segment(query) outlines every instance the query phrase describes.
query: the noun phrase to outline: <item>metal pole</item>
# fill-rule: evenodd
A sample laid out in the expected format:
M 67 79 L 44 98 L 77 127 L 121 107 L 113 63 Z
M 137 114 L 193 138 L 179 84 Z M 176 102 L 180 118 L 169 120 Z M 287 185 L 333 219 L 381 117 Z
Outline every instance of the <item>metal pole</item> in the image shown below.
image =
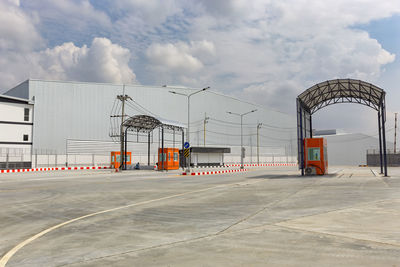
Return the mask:
M 298 130 L 300 131 L 300 159 L 301 175 L 304 176 L 304 152 L 303 135 L 303 115 L 302 117 L 303 113 L 301 105 L 300 107 L 298 102 L 298 112 L 300 114 L 299 119 L 300 123 L 299 127 L 300 126 Z
M 127 138 L 127 132 L 129 127 L 127 127 L 125 131 L 125 136 L 124 140 L 125 144 L 124 154 L 124 158 L 123 160 L 124 164 L 123 168 L 124 170 L 128 169 L 126 167 L 126 163 L 127 143 L 128 139 Z
M 207 118 L 206 114 L 205 112 L 204 125 L 204 139 L 203 137 L 204 144 L 204 148 L 206 144 L 206 124 L 208 121 L 208 116 Z
M 259 164 L 259 130 L 261 127 L 262 123 L 258 123 L 257 126 L 257 164 Z
M 123 126 L 125 113 L 124 115 L 125 101 L 125 99 L 126 95 L 120 95 L 122 96 L 118 96 L 118 97 L 122 102 L 121 122 L 120 129 L 120 140 L 121 144 L 120 153 L 120 168 L 122 171 L 123 167 L 123 163 L 124 147 L 124 133 Z M 123 94 L 125 90 L 125 85 L 123 85 Z
M 189 145 L 190 143 L 190 96 L 192 95 L 188 95 L 188 101 L 187 99 L 188 105 L 188 123 L 187 121 L 188 125 L 187 138 Z M 187 169 L 187 173 L 190 173 L 191 157 L 191 153 L 190 153 L 191 151 L 189 150 L 188 164 Z
M 397 113 L 395 113 L 395 125 L 394 140 L 394 154 L 396 154 L 396 150 L 397 136 Z
M 7 148 L 6 157 L 6 164 L 5 169 L 9 169 L 9 148 Z
M 181 156 L 184 157 L 184 129 L 182 129 L 182 151 Z M 180 158 L 180 162 L 182 163 L 182 169 L 183 168 L 187 166 L 183 166 L 183 165 L 185 162 L 186 161 Z
M 387 173 L 387 157 L 386 144 L 385 123 L 386 119 L 385 108 L 384 104 L 386 103 L 382 102 L 382 135 L 383 139 L 384 161 L 384 175 L 385 177 L 388 176 Z
M 148 166 L 150 166 L 150 131 L 148 134 Z
M 379 145 L 380 161 L 380 174 L 383 174 L 383 160 L 382 143 L 382 129 L 381 124 L 381 113 L 382 112 L 378 111 L 378 122 L 379 138 Z
M 162 158 L 161 165 L 162 166 L 161 169 L 163 172 L 164 168 L 164 129 L 165 128 L 161 127 L 161 132 L 162 138 L 161 136 L 162 140 L 161 138 L 162 145 L 162 149 L 161 154 Z
M 243 115 L 240 115 L 241 119 L 241 167 L 239 168 L 243 169 L 244 168 L 243 163 L 243 126 L 242 128 Z

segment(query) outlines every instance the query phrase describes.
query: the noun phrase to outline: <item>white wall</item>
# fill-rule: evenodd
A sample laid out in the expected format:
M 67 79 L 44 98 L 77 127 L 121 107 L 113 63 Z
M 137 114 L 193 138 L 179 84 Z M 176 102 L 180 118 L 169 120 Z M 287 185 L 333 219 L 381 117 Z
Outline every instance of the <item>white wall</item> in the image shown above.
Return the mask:
M 0 102 L 0 162 L 31 162 L 31 157 L 32 127 L 33 109 L 33 105 L 31 104 L 16 103 Z M 24 111 L 26 107 L 29 109 L 29 117 L 27 121 L 25 121 Z M 28 140 L 24 141 L 23 136 L 28 134 Z
M 349 165 L 356 166 L 366 164 L 366 155 L 367 149 L 379 149 L 379 139 L 375 137 L 362 134 L 341 134 L 337 135 L 320 136 L 327 138 L 328 161 L 328 165 Z M 393 143 L 387 141 L 387 148 L 393 148 Z
M 4 102 L 0 102 L 0 121 L 17 122 L 27 123 L 31 123 L 32 121 L 32 115 L 33 105 L 24 104 L 20 104 Z M 30 112 L 29 113 L 29 120 L 27 121 L 24 120 L 24 110 L 25 108 L 29 108 Z

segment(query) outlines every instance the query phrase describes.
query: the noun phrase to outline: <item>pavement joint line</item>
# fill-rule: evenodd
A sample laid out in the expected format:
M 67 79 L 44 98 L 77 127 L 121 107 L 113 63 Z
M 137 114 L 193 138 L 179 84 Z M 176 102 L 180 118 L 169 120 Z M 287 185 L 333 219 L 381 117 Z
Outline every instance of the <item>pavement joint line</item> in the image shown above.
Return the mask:
M 339 238 L 346 239 L 361 241 L 369 243 L 373 243 L 399 247 L 399 245 L 372 240 L 355 238 L 355 237 L 340 235 L 330 234 L 332 233 L 321 232 L 292 227 L 281 225 L 279 225 L 280 223 L 305 217 L 332 212 L 344 209 L 350 208 L 352 207 L 346 207 L 348 208 L 343 208 L 320 213 L 316 214 L 303 216 L 293 219 L 286 220 L 275 223 L 268 223 L 244 228 L 231 231 L 225 231 L 223 230 L 218 232 L 200 236 L 187 239 L 181 240 L 165 243 L 143 248 L 116 253 L 79 261 L 62 265 L 60 266 L 69 266 L 85 262 L 93 261 L 103 259 L 105 258 L 118 256 L 133 253 L 149 250 L 165 247 L 172 246 L 184 243 L 196 241 L 209 238 L 217 237 L 221 235 L 228 235 L 255 229 L 259 228 L 263 228 L 267 226 L 273 227 L 284 228 L 293 231 L 302 232 L 306 232 L 314 235 L 315 234 Z M 385 201 L 384 199 L 380 201 L 375 201 L 363 203 L 364 204 Z M 347 249 L 340 249 L 346 251 L 351 251 L 353 250 Z M 302 189 L 298 190 L 301 191 Z
M 292 227 L 278 224 L 281 222 L 274 224 L 271 225 L 275 226 L 288 229 L 296 230 L 300 232 L 306 232 L 316 234 L 320 234 L 328 236 L 339 237 L 341 238 L 354 240 L 366 242 L 370 243 L 374 243 L 384 245 L 392 246 L 396 247 L 400 247 L 400 245 L 398 244 L 384 242 L 375 240 L 358 238 L 341 234 L 336 234 L 325 232 L 323 232 L 305 229 L 302 228 Z
M 128 208 L 147 204 L 163 200 L 170 199 L 190 194 L 202 192 L 222 187 L 228 187 L 237 184 L 237 182 L 234 183 L 222 184 L 215 186 L 192 191 L 190 191 L 178 194 L 163 197 L 130 204 L 118 207 L 105 210 L 92 213 L 71 219 L 62 223 L 55 225 L 40 232 L 21 242 L 15 246 L 0 258 L 0 267 L 5 267 L 8 262 L 12 257 L 16 253 L 21 249 L 28 244 L 50 232 L 59 228 L 77 221 L 98 215 L 119 210 Z M 261 182 L 262 180 L 257 181 L 253 183 Z
M 253 213 L 243 218 L 227 227 L 219 232 L 217 233 L 222 233 L 227 231 L 231 228 L 244 222 L 256 216 L 262 212 L 263 212 L 269 208 L 271 208 L 283 201 L 286 200 L 300 192 L 309 188 L 316 184 L 319 181 L 317 180 L 309 184 L 308 184 L 304 186 L 298 190 L 294 192 L 292 192 L 288 194 L 282 198 L 278 200 L 276 200 L 265 206 Z

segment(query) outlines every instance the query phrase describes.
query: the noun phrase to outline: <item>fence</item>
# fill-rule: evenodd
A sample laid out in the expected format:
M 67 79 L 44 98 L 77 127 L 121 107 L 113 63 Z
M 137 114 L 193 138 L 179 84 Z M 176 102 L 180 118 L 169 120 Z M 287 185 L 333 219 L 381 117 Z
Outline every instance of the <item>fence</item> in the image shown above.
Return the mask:
M 370 149 L 368 150 L 367 151 L 367 165 L 370 166 L 380 166 L 380 153 L 379 149 Z M 395 167 L 400 166 L 400 155 L 399 151 L 394 152 L 396 151 L 389 149 L 386 150 L 387 154 L 387 165 L 393 167 Z

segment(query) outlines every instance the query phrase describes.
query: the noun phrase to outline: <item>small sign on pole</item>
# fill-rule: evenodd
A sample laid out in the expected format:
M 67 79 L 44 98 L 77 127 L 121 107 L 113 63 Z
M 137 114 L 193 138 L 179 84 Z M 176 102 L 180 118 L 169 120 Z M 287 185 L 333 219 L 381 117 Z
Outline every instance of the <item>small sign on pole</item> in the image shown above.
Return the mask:
M 190 148 L 185 148 L 184 151 L 184 155 L 186 158 L 189 157 L 190 153 Z
M 184 148 L 187 149 L 191 146 L 190 145 L 189 142 L 185 142 L 184 144 Z

